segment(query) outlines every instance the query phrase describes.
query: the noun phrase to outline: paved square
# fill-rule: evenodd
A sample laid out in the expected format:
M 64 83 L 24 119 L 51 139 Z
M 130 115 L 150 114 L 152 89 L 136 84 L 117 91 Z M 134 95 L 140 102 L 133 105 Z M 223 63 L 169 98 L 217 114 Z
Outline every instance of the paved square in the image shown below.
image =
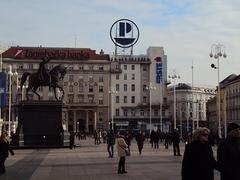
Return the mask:
M 6 174 L 0 176 L 0 180 L 57 180 L 80 180 L 78 179 L 87 180 L 140 180 L 181 180 L 181 165 L 182 157 L 174 156 L 173 155 L 172 147 L 170 146 L 168 150 L 164 149 L 163 145 L 160 145 L 160 149 L 156 150 L 151 148 L 148 142 L 145 143 L 143 150 L 143 154 L 139 155 L 137 151 L 137 147 L 135 142 L 132 143 L 131 148 L 131 156 L 126 159 L 126 166 L 127 174 L 117 174 L 117 169 L 118 159 L 116 156 L 113 158 L 108 158 L 108 154 L 106 148 L 106 144 L 94 145 L 94 140 L 90 138 L 86 140 L 82 140 L 78 142 L 79 146 L 72 150 L 67 148 L 57 149 L 49 149 L 15 150 L 15 156 L 10 156 L 6 162 L 6 167 L 7 171 Z M 215 171 L 215 180 L 219 180 L 219 173 Z M 181 143 L 181 152 L 183 155 L 184 145 Z

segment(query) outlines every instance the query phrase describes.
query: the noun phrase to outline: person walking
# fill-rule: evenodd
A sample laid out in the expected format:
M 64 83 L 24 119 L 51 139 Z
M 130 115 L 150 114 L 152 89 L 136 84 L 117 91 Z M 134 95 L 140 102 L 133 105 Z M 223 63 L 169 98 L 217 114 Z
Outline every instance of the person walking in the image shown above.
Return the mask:
M 180 136 L 178 132 L 178 129 L 175 129 L 172 135 L 172 139 L 173 145 L 174 156 L 181 156 L 180 151 L 179 142 L 180 144 Z
M 73 149 L 75 146 L 75 133 L 72 131 L 71 130 L 69 139 L 70 143 L 70 149 Z
M 217 160 L 219 168 L 221 179 L 222 180 L 240 180 L 240 127 L 238 124 L 234 123 L 230 123 L 228 126 L 227 131 L 227 138 L 220 143 L 217 150 Z
M 136 137 L 137 147 L 138 145 L 139 154 L 141 155 L 144 143 L 145 139 L 145 138 L 144 134 L 140 131 L 141 132 L 137 133 Z
M 113 158 L 114 154 L 114 147 L 115 141 L 115 137 L 114 133 L 112 129 L 111 128 L 107 134 L 107 149 L 109 154 L 109 158 Z
M 14 153 L 12 149 L 8 140 L 7 139 L 7 133 L 5 132 L 3 132 L 0 137 L 0 174 L 2 174 L 6 172 L 5 165 L 5 161 L 9 155 L 9 151 L 13 157 Z
M 212 148 L 210 144 L 208 142 L 208 136 L 210 131 L 208 128 L 202 127 L 197 129 L 196 129 L 193 134 L 193 140 L 191 143 L 187 144 L 185 150 L 183 159 L 182 164 L 182 170 L 181 172 L 182 176 L 182 180 L 214 180 L 214 170 L 217 166 L 216 160 L 214 158 Z
M 128 146 L 125 141 L 124 138 L 124 132 L 120 132 L 117 138 L 117 142 L 116 145 L 119 159 L 118 166 L 118 174 L 128 173 L 127 172 L 125 169 L 126 154 L 126 151 L 128 151 Z

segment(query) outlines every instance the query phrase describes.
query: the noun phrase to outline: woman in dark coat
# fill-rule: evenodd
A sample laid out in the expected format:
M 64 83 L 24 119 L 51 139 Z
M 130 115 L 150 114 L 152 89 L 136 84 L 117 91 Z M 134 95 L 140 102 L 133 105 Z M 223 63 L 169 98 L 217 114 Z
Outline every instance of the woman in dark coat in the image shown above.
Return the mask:
M 14 153 L 10 146 L 10 145 L 7 139 L 6 138 L 7 135 L 6 132 L 3 132 L 0 138 L 0 174 L 2 174 L 6 172 L 5 167 L 5 161 L 9 155 L 8 151 L 12 154 L 10 155 L 14 155 Z
M 182 180 L 214 180 L 214 169 L 216 166 L 216 161 L 214 158 L 213 154 L 212 147 L 209 145 L 208 140 L 209 129 L 205 128 L 200 128 L 196 130 L 195 130 L 193 134 L 193 141 L 189 144 L 186 147 L 182 163 Z

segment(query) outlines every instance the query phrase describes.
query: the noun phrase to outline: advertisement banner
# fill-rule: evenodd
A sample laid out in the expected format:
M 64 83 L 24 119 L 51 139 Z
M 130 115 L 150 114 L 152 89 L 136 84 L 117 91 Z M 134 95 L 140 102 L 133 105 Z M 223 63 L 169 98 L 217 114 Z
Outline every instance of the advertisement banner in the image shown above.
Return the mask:
M 2 108 L 6 106 L 6 99 L 7 83 L 7 74 L 4 72 L 0 72 L 0 107 Z

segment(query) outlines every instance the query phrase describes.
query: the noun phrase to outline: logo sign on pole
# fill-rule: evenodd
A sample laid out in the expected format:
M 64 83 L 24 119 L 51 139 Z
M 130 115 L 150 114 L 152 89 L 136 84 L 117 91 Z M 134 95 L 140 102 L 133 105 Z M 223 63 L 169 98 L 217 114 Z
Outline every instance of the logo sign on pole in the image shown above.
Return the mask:
M 4 72 L 0 72 L 0 108 L 2 108 L 6 106 L 6 92 L 7 82 L 6 84 L 7 80 L 7 74 Z
M 111 26 L 110 33 L 110 35 L 111 39 L 116 46 L 123 48 L 127 48 L 131 47 L 138 41 L 139 37 L 139 30 L 136 24 L 132 21 L 128 19 L 121 19 L 117 21 Z
M 156 83 L 159 84 L 162 82 L 162 58 L 161 57 L 157 57 L 155 58 L 156 64 Z

